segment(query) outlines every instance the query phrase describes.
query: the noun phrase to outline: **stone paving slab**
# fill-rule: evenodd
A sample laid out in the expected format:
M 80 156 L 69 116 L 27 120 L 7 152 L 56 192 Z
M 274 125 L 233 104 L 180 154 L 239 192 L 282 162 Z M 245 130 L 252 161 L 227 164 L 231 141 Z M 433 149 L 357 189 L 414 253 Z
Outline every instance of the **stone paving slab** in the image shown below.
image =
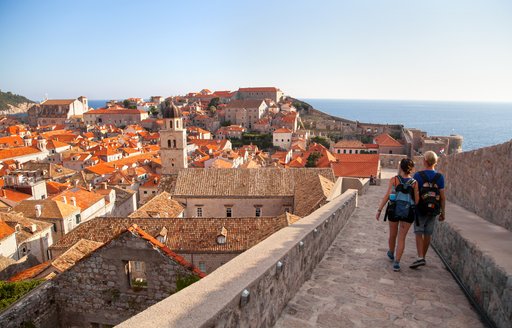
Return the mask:
M 367 194 L 360 197 L 358 207 L 347 225 L 337 237 L 313 273 L 311 279 L 307 281 L 283 311 L 275 326 L 279 328 L 324 327 L 484 327 L 460 288 L 453 279 L 433 250 L 429 250 L 426 266 L 415 270 L 408 267 L 416 258 L 414 235 L 411 228 L 407 238 L 406 249 L 401 261 L 402 267 L 401 272 L 394 272 L 386 256 L 387 246 L 388 222 L 375 221 L 375 214 L 378 204 L 385 192 L 388 181 L 383 179 L 381 186 L 371 186 Z

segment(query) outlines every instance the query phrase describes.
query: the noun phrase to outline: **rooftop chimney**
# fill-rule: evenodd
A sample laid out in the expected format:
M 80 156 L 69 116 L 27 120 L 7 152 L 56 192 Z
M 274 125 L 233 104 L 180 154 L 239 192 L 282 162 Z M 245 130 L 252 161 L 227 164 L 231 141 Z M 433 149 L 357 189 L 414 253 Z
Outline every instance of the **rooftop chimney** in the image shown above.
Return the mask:
M 75 180 L 74 181 L 74 187 L 78 187 L 79 180 L 77 179 Z
M 66 196 L 62 196 L 62 202 L 67 204 L 67 200 Z
M 74 197 L 70 197 L 71 204 L 76 207 L 77 206 L 76 203 L 76 198 Z
M 31 224 L 30 229 L 32 233 L 35 233 L 37 230 L 37 225 L 35 224 Z
M 42 212 L 42 205 L 38 204 L 36 204 L 35 207 L 35 212 L 36 218 L 39 218 L 41 216 Z

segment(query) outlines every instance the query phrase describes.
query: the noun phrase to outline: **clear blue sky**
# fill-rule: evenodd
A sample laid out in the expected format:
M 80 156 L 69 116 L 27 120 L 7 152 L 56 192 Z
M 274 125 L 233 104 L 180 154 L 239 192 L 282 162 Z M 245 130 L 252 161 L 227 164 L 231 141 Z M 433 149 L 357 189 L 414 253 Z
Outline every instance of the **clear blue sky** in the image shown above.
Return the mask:
M 278 86 L 287 94 L 304 98 L 475 100 L 512 101 L 512 0 L 432 0 L 418 1 L 402 0 L 302 1 L 112 1 L 42 1 L 0 0 L 0 88 L 40 100 L 47 93 L 50 98 L 76 97 L 82 95 L 95 99 L 176 95 L 207 88 L 214 90 L 236 89 L 241 86 Z

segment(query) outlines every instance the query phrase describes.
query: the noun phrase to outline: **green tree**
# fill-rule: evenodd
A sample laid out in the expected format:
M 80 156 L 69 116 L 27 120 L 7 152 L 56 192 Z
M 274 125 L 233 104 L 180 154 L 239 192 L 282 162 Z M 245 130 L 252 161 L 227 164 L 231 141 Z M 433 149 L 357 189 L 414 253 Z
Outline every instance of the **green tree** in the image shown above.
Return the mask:
M 226 127 L 226 126 L 230 126 L 232 124 L 230 120 L 225 120 L 227 121 L 223 121 L 221 124 L 221 126 Z
M 316 167 L 317 162 L 321 155 L 319 152 L 313 152 L 308 156 L 305 167 Z
M 37 286 L 42 283 L 42 280 L 27 280 L 23 281 L 13 282 L 0 281 L 0 310 L 1 310 L 7 307 L 11 304 L 15 302 L 24 295 Z
M 317 136 L 310 139 L 314 142 L 322 145 L 326 148 L 329 149 L 330 145 L 330 143 L 326 138 L 318 136 Z
M 216 97 L 211 99 L 208 105 L 208 109 L 209 108 L 212 106 L 216 107 L 218 106 L 220 102 L 220 98 L 218 97 Z
M 151 106 L 149 110 L 148 111 L 149 114 L 155 117 L 159 114 L 159 110 L 154 106 Z
M 125 108 L 129 108 L 130 104 L 130 101 L 126 99 L 123 101 L 123 105 Z

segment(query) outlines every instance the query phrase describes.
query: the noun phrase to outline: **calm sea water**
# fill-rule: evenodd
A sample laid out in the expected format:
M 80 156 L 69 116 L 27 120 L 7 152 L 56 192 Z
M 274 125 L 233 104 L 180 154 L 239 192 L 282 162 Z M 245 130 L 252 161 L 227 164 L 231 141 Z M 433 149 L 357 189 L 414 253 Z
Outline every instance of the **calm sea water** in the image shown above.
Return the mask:
M 443 135 L 458 134 L 464 136 L 463 150 L 470 150 L 502 143 L 512 139 L 512 103 L 449 102 L 433 101 L 350 100 L 332 99 L 302 99 L 317 109 L 335 116 L 367 123 L 379 123 L 402 124 L 407 127 L 421 129 L 431 135 Z M 104 107 L 107 100 L 89 100 L 89 106 L 95 108 Z
M 365 123 L 379 123 L 402 124 L 407 127 L 421 129 L 431 135 L 443 135 L 458 134 L 464 136 L 463 150 L 465 151 L 506 142 L 512 139 L 512 103 L 449 102 L 435 101 L 349 100 L 333 99 L 302 99 L 315 108 L 332 115 Z

